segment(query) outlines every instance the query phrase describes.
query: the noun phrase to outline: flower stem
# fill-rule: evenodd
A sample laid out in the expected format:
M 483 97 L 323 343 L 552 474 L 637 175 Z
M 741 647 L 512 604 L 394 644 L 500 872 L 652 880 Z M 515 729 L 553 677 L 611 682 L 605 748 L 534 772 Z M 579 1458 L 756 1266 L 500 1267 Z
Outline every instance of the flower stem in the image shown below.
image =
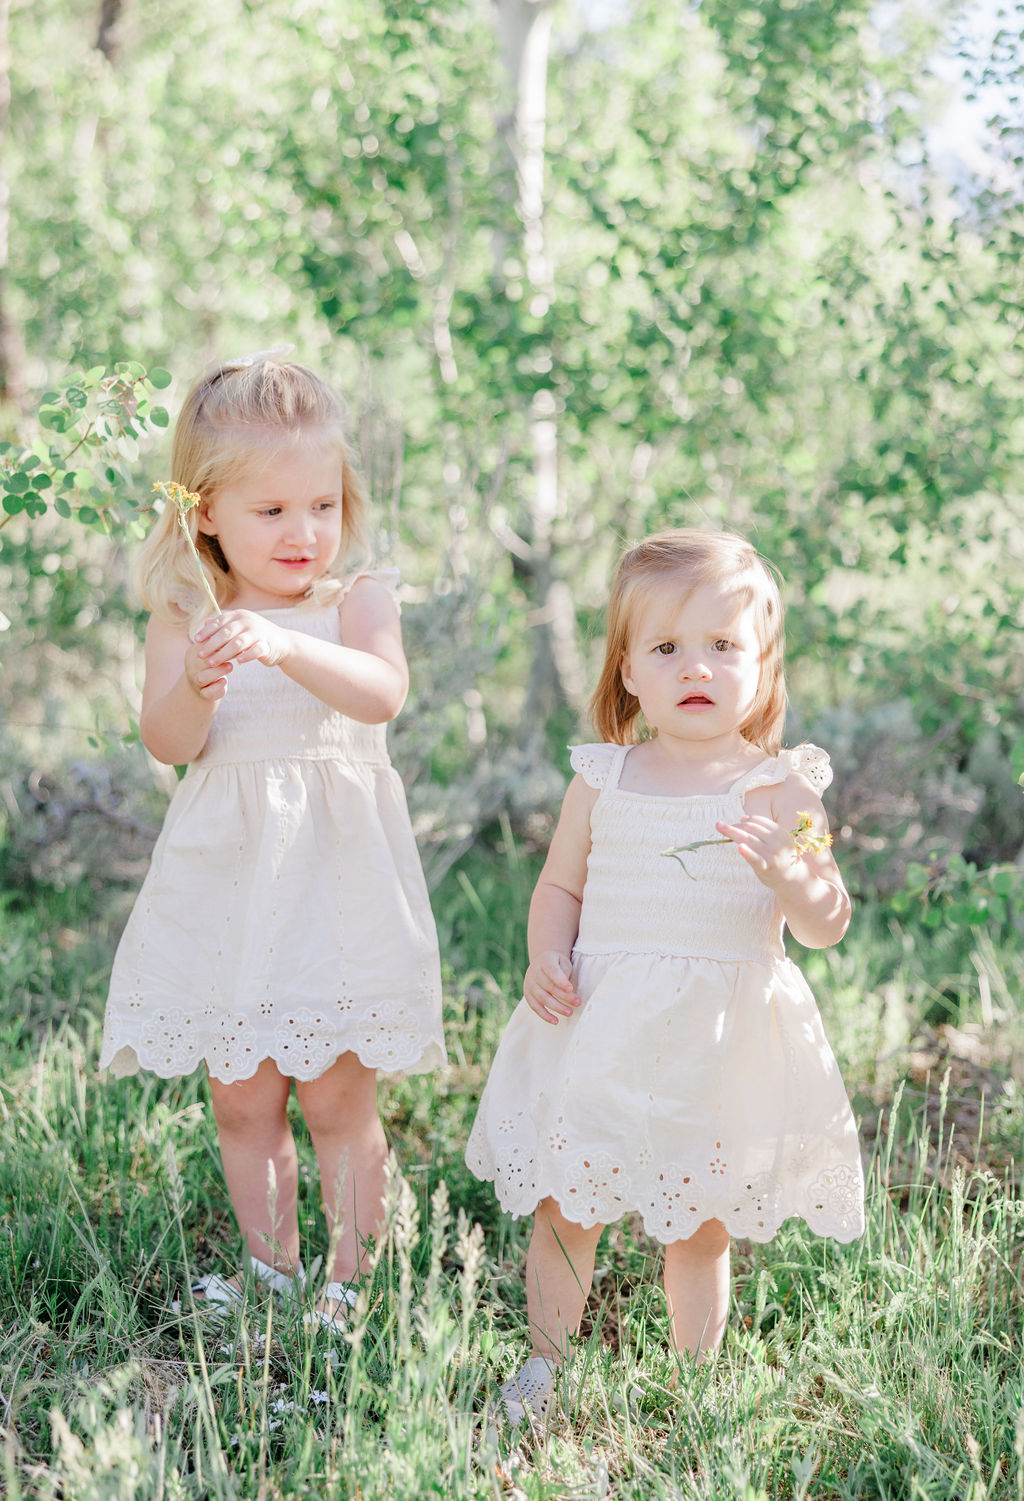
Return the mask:
M 201 559 L 188 526 L 184 512 L 179 507 L 177 511 L 178 519 L 186 541 L 195 559 L 200 581 L 215 614 L 220 614 L 221 607 L 214 594 L 205 575 Z

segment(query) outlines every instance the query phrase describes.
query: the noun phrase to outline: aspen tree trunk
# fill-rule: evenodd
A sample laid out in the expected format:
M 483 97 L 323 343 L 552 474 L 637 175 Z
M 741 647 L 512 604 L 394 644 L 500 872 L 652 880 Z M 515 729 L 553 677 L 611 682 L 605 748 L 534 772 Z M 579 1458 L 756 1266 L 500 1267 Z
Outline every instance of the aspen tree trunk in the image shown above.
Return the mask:
M 553 390 L 540 385 L 534 394 L 529 415 L 533 460 L 533 483 L 529 501 L 529 555 L 523 560 L 532 577 L 537 608 L 534 617 L 534 647 L 520 736 L 522 746 L 532 749 L 542 743 L 546 722 L 559 703 L 569 703 L 579 719 L 583 714 L 584 674 L 578 646 L 573 603 L 567 584 L 557 576 L 553 548 L 553 527 L 561 508 L 558 472 L 557 401 Z M 554 277 L 545 237 L 544 192 L 547 68 L 554 0 L 494 0 L 502 58 L 512 86 L 512 107 L 505 128 L 517 175 L 517 211 L 531 314 L 542 318 L 555 296 Z M 547 351 L 537 348 L 540 370 Z
M 6 148 L 10 106 L 9 39 L 9 0 L 0 0 L 0 401 L 21 405 L 24 397 L 24 351 L 20 330 L 12 317 L 10 305 L 9 259 L 10 186 L 6 168 L 7 155 Z
M 120 43 L 119 27 L 123 6 L 122 0 L 101 0 L 100 13 L 95 46 L 106 58 L 108 62 L 113 62 Z

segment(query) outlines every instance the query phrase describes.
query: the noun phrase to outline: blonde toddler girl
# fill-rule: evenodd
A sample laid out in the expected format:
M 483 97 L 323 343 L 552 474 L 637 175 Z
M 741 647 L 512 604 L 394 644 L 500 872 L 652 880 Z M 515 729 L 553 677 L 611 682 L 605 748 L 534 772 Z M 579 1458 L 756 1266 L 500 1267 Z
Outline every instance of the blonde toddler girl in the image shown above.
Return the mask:
M 782 609 L 773 574 L 749 544 L 732 534 L 681 530 L 653 535 L 623 557 L 612 591 L 604 669 L 591 707 L 604 742 L 572 749 L 573 778 L 531 903 L 525 992 L 496 1053 L 466 1155 L 477 1177 L 493 1179 L 504 1210 L 535 1216 L 525 1275 L 533 1354 L 500 1393 L 511 1423 L 543 1419 L 580 1323 L 602 1227 L 632 1211 L 665 1248 L 664 1279 L 672 1344 L 693 1357 L 716 1348 L 723 1336 L 728 1306 L 730 1237 L 769 1241 L 787 1217 L 800 1216 L 818 1233 L 846 1241 L 863 1232 L 863 1182 L 856 1129 L 840 1076 L 808 986 L 783 950 L 783 926 L 808 948 L 832 946 L 846 932 L 851 904 L 826 840 L 827 823 L 820 795 L 831 779 L 826 753 L 810 745 L 781 749 L 784 708 Z M 809 821 L 813 849 L 791 832 Z M 684 869 L 664 852 L 688 846 Z
M 192 386 L 175 426 L 172 480 L 199 499 L 185 517 L 220 609 L 212 614 L 174 506 L 168 504 L 148 540 L 140 565 L 141 594 L 149 610 L 140 736 L 156 760 L 189 768 L 173 796 L 147 877 L 117 951 L 107 1007 L 101 1063 L 119 1077 L 144 1068 L 166 1078 L 206 1067 L 227 1186 L 253 1274 L 280 1291 L 301 1272 L 296 1204 L 298 1159 L 286 1109 L 292 1083 L 315 1146 L 335 1254 L 317 1310 L 327 1320 L 350 1300 L 364 1246 L 380 1229 L 387 1146 L 377 1107 L 376 1072 L 429 1070 L 444 1063 L 436 934 L 400 782 L 388 759 L 384 727 L 401 709 L 409 685 L 392 570 L 344 572 L 346 560 L 362 534 L 366 502 L 349 454 L 339 402 L 314 372 L 270 353 L 218 366 Z M 213 1276 L 199 1284 L 210 1301 L 238 1298 L 239 1279 Z

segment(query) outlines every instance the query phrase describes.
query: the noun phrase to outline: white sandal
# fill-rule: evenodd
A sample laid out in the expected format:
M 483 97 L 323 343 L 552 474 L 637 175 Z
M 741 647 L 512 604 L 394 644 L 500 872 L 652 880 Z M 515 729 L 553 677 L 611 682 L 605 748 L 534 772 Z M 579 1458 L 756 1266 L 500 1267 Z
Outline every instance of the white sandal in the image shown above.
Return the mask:
M 490 1414 L 488 1437 L 493 1443 L 499 1427 L 506 1426 L 514 1430 L 520 1429 L 524 1424 L 534 1433 L 545 1430 L 554 1406 L 557 1367 L 544 1356 L 533 1356 L 527 1360 L 519 1372 L 499 1387 L 500 1406 Z
M 211 1273 L 197 1279 L 191 1286 L 192 1295 L 201 1295 L 204 1302 L 213 1310 L 224 1312 L 229 1308 L 244 1302 L 244 1289 L 216 1273 Z M 305 1281 L 305 1273 L 300 1261 L 294 1274 L 282 1272 L 263 1262 L 250 1253 L 248 1257 L 249 1268 L 255 1279 L 283 1297 L 296 1295 L 302 1292 Z
M 304 1316 L 306 1324 L 317 1322 L 327 1329 L 339 1329 L 343 1326 L 339 1316 L 343 1311 L 350 1312 L 355 1305 L 358 1295 L 358 1289 L 350 1283 L 340 1282 L 328 1282 L 321 1295 L 323 1299 L 330 1300 L 339 1305 L 332 1314 L 315 1307 Z

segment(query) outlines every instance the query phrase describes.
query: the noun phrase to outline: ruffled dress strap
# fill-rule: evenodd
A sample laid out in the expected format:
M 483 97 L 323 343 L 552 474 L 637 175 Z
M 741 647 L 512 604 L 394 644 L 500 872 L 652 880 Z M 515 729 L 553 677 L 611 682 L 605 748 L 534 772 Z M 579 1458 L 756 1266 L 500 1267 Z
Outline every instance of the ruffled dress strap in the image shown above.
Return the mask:
M 630 747 L 606 743 L 596 743 L 570 746 L 570 763 L 573 770 L 582 776 L 587 785 L 595 789 L 610 790 L 617 786 L 623 763 Z
M 737 783 L 732 790 L 742 798 L 750 791 L 756 787 L 779 785 L 787 780 L 791 774 L 800 774 L 820 796 L 831 784 L 833 777 L 828 753 L 813 744 L 804 743 L 793 748 L 783 750 L 774 758 L 762 762 Z
M 387 588 L 400 612 L 401 608 L 399 593 L 400 572 L 396 566 L 385 566 L 381 567 L 361 569 L 341 580 L 341 590 L 336 600 L 340 606 L 356 582 L 365 577 L 372 578 L 380 582 Z

